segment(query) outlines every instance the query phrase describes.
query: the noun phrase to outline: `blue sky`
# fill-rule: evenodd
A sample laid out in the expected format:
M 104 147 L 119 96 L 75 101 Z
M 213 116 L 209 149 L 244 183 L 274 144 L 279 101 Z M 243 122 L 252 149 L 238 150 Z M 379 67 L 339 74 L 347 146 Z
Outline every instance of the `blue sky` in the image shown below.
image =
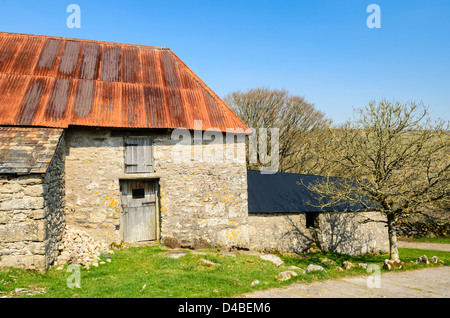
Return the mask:
M 373 99 L 408 100 L 422 101 L 429 106 L 433 117 L 450 120 L 450 0 L 399 1 L 357 0 L 334 1 L 314 0 L 298 1 L 219 1 L 175 0 L 153 1 L 84 1 L 78 0 L 34 1 L 2 0 L 0 12 L 0 31 L 49 35 L 169 47 L 221 97 L 233 91 L 263 86 L 288 89 L 292 94 L 303 96 L 337 123 L 352 117 L 353 107 L 363 106 Z M 381 29 L 369 29 L 366 24 L 367 6 L 372 3 L 379 4 L 381 11 Z M 81 29 L 69 29 L 66 25 L 68 4 L 79 4 L 81 11 Z

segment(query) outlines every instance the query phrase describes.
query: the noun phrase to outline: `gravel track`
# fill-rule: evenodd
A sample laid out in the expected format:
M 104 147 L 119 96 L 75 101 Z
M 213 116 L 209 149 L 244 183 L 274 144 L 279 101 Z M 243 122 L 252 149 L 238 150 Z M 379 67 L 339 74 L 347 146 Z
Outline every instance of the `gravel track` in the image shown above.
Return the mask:
M 450 298 L 450 266 L 443 266 L 445 267 L 432 268 L 403 272 L 396 272 L 384 273 L 379 276 L 379 285 L 374 287 L 375 278 L 368 276 L 353 277 L 336 280 L 330 280 L 322 282 L 314 282 L 310 284 L 292 284 L 286 287 L 262 291 L 258 291 L 243 295 L 243 297 L 250 298 L 363 298 Z M 450 244 L 413 242 L 406 242 L 402 241 L 397 244 L 401 247 L 446 251 L 450 252 Z

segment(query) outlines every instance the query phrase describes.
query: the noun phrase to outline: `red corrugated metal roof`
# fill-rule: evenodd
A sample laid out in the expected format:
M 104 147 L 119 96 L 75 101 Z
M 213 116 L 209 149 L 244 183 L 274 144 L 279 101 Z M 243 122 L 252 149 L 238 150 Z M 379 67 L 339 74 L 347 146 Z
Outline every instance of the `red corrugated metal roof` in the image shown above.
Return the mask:
M 140 128 L 181 128 L 194 129 L 194 120 L 202 120 L 202 129 L 217 129 L 221 131 L 233 129 L 248 133 L 249 129 L 235 113 L 190 69 L 170 50 L 166 48 L 44 36 L 7 33 L 0 32 L 0 125 L 38 126 L 66 128 L 70 125 L 105 127 Z

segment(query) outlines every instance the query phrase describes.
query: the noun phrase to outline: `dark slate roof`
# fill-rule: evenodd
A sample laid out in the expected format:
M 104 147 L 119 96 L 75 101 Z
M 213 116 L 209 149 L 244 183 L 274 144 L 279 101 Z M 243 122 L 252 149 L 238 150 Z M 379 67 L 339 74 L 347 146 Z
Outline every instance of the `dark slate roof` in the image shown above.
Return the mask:
M 319 202 L 314 193 L 308 190 L 307 186 L 316 182 L 324 178 L 323 176 L 288 173 L 261 174 L 261 171 L 251 170 L 247 170 L 248 196 L 248 209 L 249 213 L 272 213 L 307 212 L 322 212 L 341 211 L 353 210 L 343 205 L 331 208 L 323 209 L 319 207 Z
M 42 128 L 8 127 L 0 127 L 0 174 L 22 174 L 45 173 L 53 156 L 64 129 Z

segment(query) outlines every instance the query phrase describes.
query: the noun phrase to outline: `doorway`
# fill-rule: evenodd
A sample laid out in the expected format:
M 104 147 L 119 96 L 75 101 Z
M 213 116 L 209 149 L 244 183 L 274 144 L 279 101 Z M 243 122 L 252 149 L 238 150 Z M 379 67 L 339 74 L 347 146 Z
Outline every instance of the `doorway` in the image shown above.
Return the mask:
M 122 240 L 127 243 L 157 240 L 157 181 L 153 180 L 121 180 L 120 183 L 122 211 Z

